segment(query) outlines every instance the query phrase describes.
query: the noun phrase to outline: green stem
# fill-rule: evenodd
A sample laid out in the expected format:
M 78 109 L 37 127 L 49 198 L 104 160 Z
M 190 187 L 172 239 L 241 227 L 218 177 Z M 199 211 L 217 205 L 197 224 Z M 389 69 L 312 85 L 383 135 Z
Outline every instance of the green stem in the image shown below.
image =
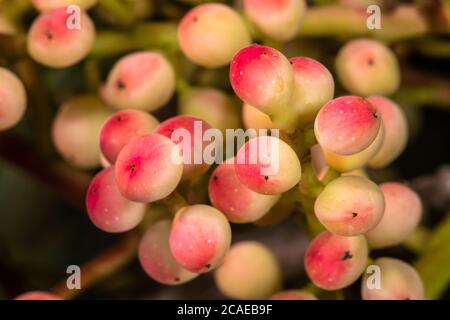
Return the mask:
M 115 23 L 121 26 L 128 26 L 132 24 L 134 20 L 134 15 L 132 11 L 130 6 L 120 0 L 98 0 L 98 8 L 103 10 L 113 19 Z
M 180 195 L 177 191 L 173 191 L 169 196 L 164 199 L 160 200 L 159 202 L 163 205 L 174 215 L 181 209 L 189 205 L 182 195 Z

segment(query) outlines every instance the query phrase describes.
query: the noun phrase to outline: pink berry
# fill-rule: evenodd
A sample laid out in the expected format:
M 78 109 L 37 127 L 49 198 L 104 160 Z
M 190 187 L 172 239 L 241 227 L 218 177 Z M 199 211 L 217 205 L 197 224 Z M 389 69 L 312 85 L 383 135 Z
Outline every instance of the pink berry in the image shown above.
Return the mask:
M 79 168 L 88 169 L 94 168 L 100 166 L 100 150 L 99 135 L 102 125 L 110 114 L 110 110 L 95 96 L 79 96 L 68 101 L 63 104 L 58 111 L 54 119 L 52 131 L 53 139 L 56 148 L 63 157 L 71 164 Z
M 95 37 L 95 26 L 89 17 L 85 12 L 81 11 L 80 22 L 79 28 L 75 27 L 68 27 L 73 19 L 72 14 L 67 12 L 65 7 L 43 12 L 33 23 L 28 35 L 28 51 L 32 58 L 38 62 L 49 67 L 60 68 L 68 67 L 77 63 L 87 56 L 93 45 Z
M 235 166 L 233 162 L 228 162 L 219 165 L 212 174 L 209 183 L 209 195 L 212 205 L 225 214 L 229 221 L 237 223 L 244 223 L 253 222 L 264 216 L 273 207 L 280 197 L 279 195 L 265 195 L 254 192 L 241 183 L 236 174 L 235 170 Z
M 269 248 L 259 242 L 253 241 L 244 241 L 233 245 L 221 265 L 217 269 L 214 274 L 215 282 L 220 291 L 225 295 L 233 299 L 247 299 L 245 300 L 267 299 L 280 289 L 282 278 L 281 269 L 277 258 Z
M 100 145 L 102 153 L 108 162 L 114 164 L 119 153 L 124 146 L 130 141 L 136 137 L 144 134 L 151 133 L 156 128 L 159 123 L 158 120 L 151 115 L 145 112 L 137 110 L 125 110 L 116 113 L 110 116 L 103 125 L 100 134 Z
M 24 86 L 19 78 L 13 73 L 7 69 L 0 67 L 0 131 L 9 129 L 16 125 L 23 117 L 26 109 L 27 101 L 27 95 Z
M 253 106 L 270 115 L 283 113 L 289 106 L 291 101 L 294 85 L 294 73 L 292 67 L 287 59 L 282 53 L 275 49 L 268 47 L 254 44 L 239 51 L 234 57 L 230 67 L 230 81 L 235 92 L 243 101 Z
M 49 292 L 39 291 L 32 291 L 21 294 L 14 299 L 16 300 L 64 300 L 59 297 Z
M 64 7 L 67 7 L 71 5 L 75 5 L 83 9 L 88 9 L 92 7 L 96 4 L 98 0 L 32 0 L 32 3 L 35 8 L 41 11 L 47 11 L 53 9 Z
M 312 282 L 317 286 L 325 290 L 337 290 L 346 287 L 355 282 L 364 271 L 368 257 L 368 252 L 367 243 L 364 236 L 348 237 L 344 237 L 325 231 L 315 237 L 309 245 L 305 254 L 305 269 Z
M 341 172 L 350 172 L 350 171 L 362 168 L 368 164 L 379 151 L 384 141 L 385 135 L 385 131 L 383 121 L 378 133 L 374 141 L 364 150 L 354 154 L 350 155 L 343 155 L 337 154 L 323 148 L 324 155 L 327 163 L 331 167 Z
M 178 38 L 182 51 L 191 61 L 202 66 L 212 68 L 221 67 L 227 65 L 238 50 L 250 43 L 250 36 L 245 24 L 237 12 L 224 4 L 214 3 L 198 5 L 188 12 L 181 21 L 178 28 Z
M 179 285 L 194 279 L 197 275 L 186 270 L 177 262 L 170 251 L 169 238 L 171 228 L 171 224 L 170 220 L 162 220 L 154 223 L 148 228 L 140 242 L 139 247 L 139 258 L 141 266 L 152 279 L 166 285 Z
M 363 234 L 374 228 L 381 220 L 385 209 L 385 201 L 382 193 L 376 184 L 366 178 L 353 176 L 344 176 L 331 181 L 325 188 L 315 201 L 314 210 L 317 217 L 327 230 L 342 236 L 353 236 Z
M 95 226 L 104 231 L 113 233 L 120 232 L 124 232 L 132 229 L 138 225 L 143 219 L 146 209 L 146 204 L 133 202 L 122 196 L 117 186 L 115 176 L 114 167 L 109 167 L 99 172 L 91 182 L 86 195 L 86 205 L 89 217 Z
M 297 34 L 300 28 L 306 9 L 306 5 L 304 0 L 266 0 L 262 1 L 258 0 L 244 0 L 244 5 L 245 13 L 249 18 L 257 27 L 261 31 L 268 36 L 281 41 L 285 41 L 293 39 Z
M 295 81 L 293 99 L 293 104 L 298 121 L 304 125 L 313 122 L 320 109 L 329 101 L 333 99 L 334 93 L 334 81 L 332 76 L 328 69 L 316 60 L 305 57 L 297 57 L 290 59 L 294 71 Z
M 410 265 L 400 260 L 391 258 L 384 257 L 376 260 L 372 265 L 380 267 L 380 272 L 379 276 L 380 282 L 379 288 L 371 287 L 375 283 L 370 283 L 370 274 L 365 274 L 363 279 L 361 288 L 362 298 L 365 300 L 424 300 L 424 284 L 417 271 Z
M 117 158 L 115 168 L 116 179 L 119 189 L 123 196 L 133 201 L 142 202 L 154 202 L 164 198 L 174 191 L 181 179 L 183 170 L 182 161 L 179 148 L 168 138 L 159 134 L 148 134 L 134 139 L 124 146 Z
M 353 96 L 344 96 L 335 99 L 327 103 L 319 112 L 316 118 L 314 128 L 316 137 L 320 145 L 324 148 L 341 155 L 351 155 L 362 151 L 368 147 L 375 139 L 379 131 L 381 123 L 381 118 L 378 111 L 367 101 L 362 98 Z
M 311 293 L 308 292 L 303 290 L 285 290 L 287 291 L 282 291 L 277 293 L 270 298 L 272 300 L 317 300 L 317 297 Z
M 198 118 L 187 116 L 175 116 L 161 123 L 153 132 L 166 136 L 179 146 L 182 151 L 184 161 L 183 178 L 186 179 L 201 175 L 207 171 L 210 165 L 204 161 L 203 153 L 205 148 L 209 145 L 209 141 L 204 141 L 203 137 L 205 132 L 211 128 L 209 124 Z
M 246 129 L 253 129 L 257 130 L 262 129 L 269 129 L 276 128 L 269 116 L 255 107 L 253 107 L 246 103 L 244 103 L 242 109 L 242 114 L 244 125 Z
M 354 94 L 363 96 L 376 95 L 388 95 L 396 91 L 400 84 L 400 71 L 397 59 L 392 51 L 383 44 L 375 40 L 365 39 L 357 39 L 349 42 L 340 50 L 336 59 L 336 72 L 343 86 L 349 91 Z
M 225 133 L 226 129 L 234 129 L 240 127 L 240 109 L 236 100 L 221 91 L 211 87 L 206 87 L 202 88 L 197 88 L 189 90 L 186 94 L 182 95 L 179 105 L 179 113 L 203 119 L 213 127 L 218 129 Z
M 175 85 L 175 73 L 172 66 L 164 56 L 158 53 L 147 51 L 149 52 L 138 52 L 129 54 L 119 60 L 114 66 L 109 74 L 105 85 L 100 92 L 102 96 L 108 104 L 118 109 L 136 109 L 148 111 L 153 111 L 159 109 L 168 102 L 174 93 Z
M 301 180 L 301 164 L 294 150 L 282 140 L 275 137 L 267 136 L 261 136 L 250 140 L 237 152 L 235 168 L 237 176 L 242 183 L 252 190 L 259 193 L 274 195 L 283 193 L 294 187 Z
M 419 196 L 407 186 L 400 183 L 392 182 L 380 184 L 380 189 L 384 195 L 385 201 L 385 209 L 383 217 L 380 222 L 376 227 L 367 233 L 367 238 L 371 247 L 376 248 L 382 248 L 397 245 L 406 240 L 411 235 L 418 225 L 422 215 L 422 205 Z
M 374 96 L 366 98 L 379 112 L 384 123 L 385 129 L 385 136 L 381 148 L 371 160 L 369 163 L 370 166 L 376 168 L 384 167 L 388 165 L 393 161 L 402 153 L 406 146 L 408 139 L 408 126 L 404 112 L 395 102 L 387 98 L 379 96 Z
M 229 248 L 231 239 L 231 228 L 225 216 L 219 211 L 211 206 L 203 205 L 192 205 L 182 209 L 177 213 L 173 222 L 170 238 L 170 245 L 171 251 L 176 260 L 185 268 L 191 272 L 200 273 L 205 273 L 217 267 L 222 261 Z

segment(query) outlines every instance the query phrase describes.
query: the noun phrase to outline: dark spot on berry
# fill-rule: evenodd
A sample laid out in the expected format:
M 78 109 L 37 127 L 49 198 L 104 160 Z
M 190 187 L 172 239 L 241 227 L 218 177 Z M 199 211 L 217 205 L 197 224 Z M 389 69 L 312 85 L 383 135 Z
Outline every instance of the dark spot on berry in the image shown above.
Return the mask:
M 120 90 L 122 90 L 126 88 L 126 84 L 120 79 L 119 79 L 116 84 L 117 88 Z
M 52 40 L 53 39 L 53 35 L 49 30 L 45 30 L 44 33 L 48 40 Z
M 194 16 L 193 19 L 192 19 L 194 23 L 198 22 L 198 20 L 199 20 L 197 16 Z
M 212 268 L 211 267 L 211 264 L 207 264 L 204 266 L 208 269 Z
M 267 181 L 270 179 L 268 178 L 270 177 L 266 176 L 263 178 Z
M 175 282 L 179 282 L 180 280 L 180 278 L 176 277 L 174 279 Z
M 352 217 L 354 218 L 358 216 L 358 213 L 354 212 L 352 212 Z
M 352 258 L 353 256 L 350 251 L 345 251 L 342 257 L 341 258 L 342 261 L 345 261 Z
M 97 188 L 95 187 L 93 188 L 92 189 L 92 193 L 97 193 Z
M 136 165 L 135 164 L 131 164 L 129 167 L 129 168 L 131 172 L 135 172 L 136 170 Z
M 407 297 L 403 300 L 412 300 L 408 297 Z
M 293 64 L 293 62 L 291 61 L 289 61 L 292 66 Z
M 377 112 L 374 112 L 373 114 L 374 118 L 376 118 L 377 120 L 378 116 Z
M 371 58 L 370 57 L 367 61 L 367 64 L 370 66 L 374 65 L 375 61 Z
M 214 175 L 213 178 L 214 181 L 217 181 L 218 180 L 218 176 L 216 175 Z
M 268 54 L 264 51 L 261 51 L 260 54 L 262 56 L 264 56 Z
M 124 119 L 120 116 L 119 116 L 116 118 L 118 122 L 122 122 L 123 120 Z

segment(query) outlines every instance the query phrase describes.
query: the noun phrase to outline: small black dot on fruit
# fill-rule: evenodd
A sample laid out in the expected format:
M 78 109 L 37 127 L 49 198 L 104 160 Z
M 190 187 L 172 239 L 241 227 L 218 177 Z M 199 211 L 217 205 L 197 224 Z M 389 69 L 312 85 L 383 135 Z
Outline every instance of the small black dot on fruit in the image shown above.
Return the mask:
M 218 176 L 214 175 L 213 178 L 214 181 L 217 181 L 218 180 Z
M 262 56 L 264 56 L 268 54 L 264 51 L 261 51 L 260 54 Z
M 352 212 L 352 217 L 354 218 L 358 216 L 358 213 L 354 212 Z
M 180 278 L 176 277 L 174 279 L 175 282 L 179 282 L 180 280 Z
M 342 261 L 345 261 L 352 258 L 353 256 L 350 251 L 347 250 L 347 252 L 346 250 L 341 258 Z
M 47 37 L 48 40 L 52 40 L 53 39 L 53 35 L 50 31 L 46 30 L 44 32 L 46 37 Z
M 369 66 L 375 65 L 374 64 L 374 60 L 371 58 L 369 58 L 367 62 Z
M 211 264 L 207 264 L 204 266 L 208 269 L 212 268 L 211 267 Z
M 123 119 L 120 115 L 119 117 L 118 115 L 117 120 L 119 122 L 123 121 Z
M 119 79 L 116 84 L 117 88 L 120 90 L 125 89 L 126 87 L 125 83 L 121 80 Z
M 263 178 L 267 181 L 270 179 L 268 178 L 270 177 L 266 176 Z
M 373 114 L 374 118 L 376 118 L 377 120 L 378 116 L 377 112 L 374 112 Z
M 136 165 L 135 164 L 131 164 L 129 167 L 130 171 L 135 172 L 136 168 Z

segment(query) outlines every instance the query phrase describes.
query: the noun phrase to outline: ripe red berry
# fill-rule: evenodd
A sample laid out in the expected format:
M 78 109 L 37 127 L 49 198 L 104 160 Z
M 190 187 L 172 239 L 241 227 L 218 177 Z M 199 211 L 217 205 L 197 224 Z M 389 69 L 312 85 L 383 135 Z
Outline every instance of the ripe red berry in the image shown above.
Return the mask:
M 148 51 L 128 54 L 117 62 L 109 73 L 105 86 L 101 89 L 101 95 L 106 102 L 113 107 L 119 109 L 136 109 L 148 111 L 153 111 L 158 109 L 167 103 L 173 95 L 175 87 L 175 73 L 169 61 L 162 54 Z
M 364 271 L 368 257 L 368 252 L 367 243 L 364 236 L 344 237 L 325 231 L 314 238 L 307 248 L 304 259 L 305 269 L 312 282 L 317 286 L 325 290 L 337 290 L 348 286 L 357 280 Z
M 244 223 L 253 222 L 264 216 L 273 207 L 280 197 L 279 195 L 264 195 L 253 191 L 240 182 L 235 171 L 235 166 L 233 162 L 228 162 L 219 165 L 212 174 L 209 183 L 209 195 L 212 205 L 226 215 L 229 221 L 237 223 Z
M 277 50 L 269 47 L 254 44 L 240 50 L 234 57 L 230 67 L 230 82 L 235 92 L 241 100 L 253 106 L 270 115 L 274 114 L 278 115 L 286 111 L 291 101 L 294 85 L 294 73 L 291 65 L 285 56 Z
M 116 179 L 119 189 L 124 196 L 132 201 L 143 202 L 154 202 L 164 198 L 174 191 L 181 179 L 183 170 L 182 160 L 179 149 L 171 140 L 164 136 L 159 134 L 149 134 L 135 138 L 123 147 L 116 161 L 115 169 Z
M 133 139 L 141 135 L 151 133 L 156 128 L 159 123 L 158 120 L 151 115 L 145 112 L 137 110 L 125 110 L 116 113 L 110 116 L 103 125 L 100 134 L 100 145 L 102 153 L 110 164 L 114 164 L 119 153 L 126 144 Z
M 179 25 L 178 30 L 178 38 L 182 51 L 191 61 L 205 67 L 214 68 L 227 65 L 238 50 L 250 43 L 250 35 L 243 21 L 237 12 L 224 4 L 214 3 L 200 5 L 192 9 L 184 16 Z
M 22 118 L 25 112 L 27 101 L 27 97 L 25 89 L 20 79 L 13 73 L 7 69 L 0 67 L 0 131 L 9 129 L 17 124 Z
M 385 203 L 385 207 L 384 214 L 381 220 L 374 229 L 370 230 L 366 235 L 371 247 L 376 248 L 381 248 L 399 244 L 407 239 L 413 232 L 416 228 L 422 216 L 422 204 L 418 195 L 407 186 L 400 183 L 392 182 L 380 184 L 380 189 L 384 195 Z
M 71 14 L 67 12 L 66 8 L 57 8 L 43 13 L 34 21 L 28 34 L 28 52 L 34 60 L 49 67 L 60 68 L 68 67 L 77 63 L 87 56 L 93 45 L 95 37 L 95 26 L 87 14 L 83 11 L 81 11 L 79 28 L 70 26 Z
M 207 171 L 210 165 L 204 161 L 203 153 L 205 148 L 209 145 L 209 142 L 204 140 L 203 137 L 206 131 L 212 127 L 210 125 L 201 119 L 189 116 L 175 116 L 161 123 L 153 132 L 166 136 L 179 146 L 182 152 L 184 160 L 183 173 L 183 178 L 186 179 L 201 175 Z
M 306 5 L 304 0 L 266 0 L 262 1 L 258 0 L 244 0 L 244 5 L 245 13 L 254 24 L 265 34 L 275 39 L 282 41 L 290 40 L 296 36 L 300 28 L 306 9 Z
M 177 262 L 170 251 L 169 238 L 171 227 L 171 220 L 162 220 L 154 223 L 148 228 L 140 242 L 139 247 L 139 260 L 141 265 L 147 274 L 154 280 L 167 285 L 177 285 L 185 283 L 197 277 L 197 275 L 186 270 Z
M 99 136 L 102 125 L 111 112 L 96 96 L 79 96 L 66 102 L 61 106 L 56 115 L 53 122 L 52 134 L 55 147 L 66 160 L 73 165 L 85 169 L 95 168 L 100 165 L 100 149 Z
M 113 233 L 118 232 L 124 232 L 132 229 L 138 225 L 143 219 L 146 209 L 146 204 L 133 202 L 123 197 L 118 188 L 115 177 L 114 167 L 109 167 L 99 172 L 91 182 L 86 195 L 86 206 L 89 217 L 93 223 L 100 229 L 104 231 Z
M 344 96 L 335 99 L 327 103 L 319 112 L 315 121 L 314 129 L 317 140 L 322 147 L 335 153 L 342 155 L 351 155 L 362 151 L 368 147 L 375 139 L 379 131 L 381 124 L 381 118 L 378 111 L 366 100 L 362 98 L 353 96 Z
M 229 248 L 231 240 L 231 228 L 225 216 L 219 211 L 211 206 L 203 205 L 192 205 L 179 210 L 174 219 L 170 236 L 170 245 L 171 251 L 176 260 L 185 268 L 191 272 L 200 273 L 205 273 L 217 267 L 222 261 Z

